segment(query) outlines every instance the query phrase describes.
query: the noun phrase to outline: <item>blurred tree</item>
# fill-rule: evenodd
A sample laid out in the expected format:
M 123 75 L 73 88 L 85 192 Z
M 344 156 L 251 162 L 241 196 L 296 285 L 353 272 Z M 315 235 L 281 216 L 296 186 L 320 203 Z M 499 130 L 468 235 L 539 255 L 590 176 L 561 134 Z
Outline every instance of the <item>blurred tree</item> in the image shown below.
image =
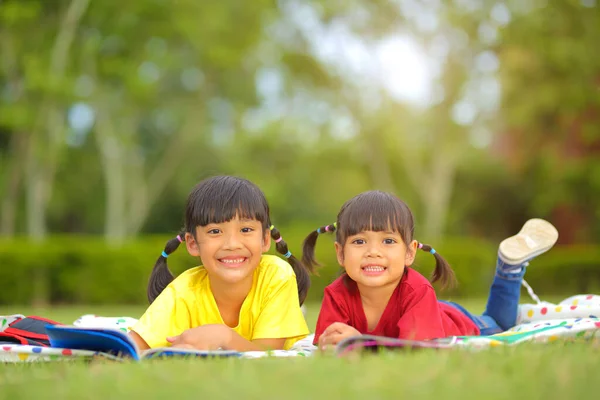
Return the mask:
M 519 227 L 523 219 L 534 215 L 562 220 L 561 239 L 600 238 L 600 208 L 595 200 L 600 190 L 598 128 L 598 55 L 589 52 L 598 36 L 598 7 L 592 2 L 571 0 L 542 7 L 542 2 L 412 1 L 261 1 L 241 5 L 231 0 L 212 4 L 193 0 L 104 1 L 62 0 L 53 2 L 4 0 L 0 5 L 0 104 L 0 232 L 9 236 L 22 229 L 38 239 L 50 232 L 102 232 L 114 244 L 139 233 L 177 230 L 186 194 L 196 181 L 217 172 L 246 176 L 259 184 L 268 195 L 277 224 L 321 224 L 333 220 L 343 201 L 361 191 L 375 188 L 397 192 L 416 212 L 420 237 L 432 241 L 444 234 L 502 235 Z M 393 92 L 396 77 L 408 87 L 421 71 L 406 67 L 411 57 L 392 45 L 382 57 L 382 47 L 397 40 L 410 44 L 425 60 L 431 91 L 417 104 Z
M 105 235 L 111 241 L 118 243 L 128 236 L 137 234 L 143 227 L 152 207 L 181 168 L 198 167 L 204 163 L 195 162 L 224 140 L 226 145 L 231 139 L 234 116 L 255 102 L 254 75 L 260 64 L 250 58 L 261 38 L 261 25 L 269 20 L 272 4 L 267 0 L 245 5 L 229 2 L 202 4 L 189 0 L 174 3 L 162 1 L 128 3 L 127 7 L 116 3 L 99 5 L 89 21 L 91 33 L 82 45 L 86 50 L 82 58 L 83 71 L 97 86 L 88 100 L 97 117 L 94 133 L 102 158 L 106 188 Z
M 341 74 L 343 88 L 335 88 L 337 96 L 329 96 L 333 103 L 348 110 L 355 120 L 360 140 L 356 142 L 363 156 L 360 165 L 369 171 L 370 187 L 394 192 L 406 199 L 415 199 L 413 207 L 422 210 L 421 234 L 429 240 L 435 240 L 444 234 L 454 188 L 456 171 L 471 148 L 470 133 L 474 126 L 488 123 L 489 110 L 482 110 L 467 122 L 456 118 L 454 111 L 468 100 L 471 107 L 478 99 L 469 97 L 469 88 L 482 79 L 475 72 L 476 57 L 490 46 L 475 37 L 469 38 L 470 20 L 461 20 L 454 6 L 437 2 L 421 3 L 405 0 L 395 3 L 379 3 L 351 2 L 351 5 L 340 6 L 337 2 L 313 4 L 312 12 L 292 1 L 285 2 L 305 11 L 301 15 L 308 17 L 297 22 L 309 40 L 313 31 L 329 34 L 341 31 L 345 36 L 340 42 L 348 41 L 349 62 L 363 51 L 361 73 L 345 71 L 346 65 L 322 56 L 323 49 L 313 49 L 313 56 L 321 59 L 331 74 Z M 439 95 L 432 94 L 420 108 L 391 93 L 384 79 L 392 79 L 390 69 L 364 58 L 377 56 L 376 50 L 389 39 L 409 40 L 419 50 L 426 54 L 435 71 L 432 84 Z M 378 76 L 382 71 L 389 71 L 385 77 Z M 399 56 L 386 54 L 392 61 Z M 401 74 L 409 72 L 404 69 L 396 72 Z
M 68 70 L 71 47 L 81 19 L 88 7 L 89 0 L 62 1 L 58 7 L 44 2 L 28 1 L 6 1 L 0 9 L 3 29 L 2 36 L 4 74 L 7 80 L 7 90 L 10 100 L 6 108 L 7 117 L 1 122 L 13 131 L 10 155 L 7 161 L 8 178 L 5 183 L 7 189 L 2 200 L 3 221 L 2 230 L 6 233 L 14 232 L 14 219 L 19 178 L 24 172 L 26 185 L 27 233 L 33 240 L 42 240 L 47 235 L 46 214 L 58 163 L 65 144 L 64 95 L 68 82 Z M 43 14 L 45 24 L 40 25 L 38 21 Z
M 551 3 L 532 2 L 528 8 L 515 3 L 511 5 L 511 23 L 500 31 L 501 37 L 498 47 L 503 93 L 503 131 L 497 138 L 494 149 L 507 161 L 512 172 L 521 178 L 518 184 L 528 193 L 527 212 L 532 215 L 544 215 L 553 219 L 561 232 L 561 242 L 600 240 L 600 230 L 597 223 L 600 213 L 597 197 L 600 192 L 600 131 L 599 127 L 600 113 L 600 54 L 593 51 L 600 36 L 600 8 L 596 2 L 571 0 Z

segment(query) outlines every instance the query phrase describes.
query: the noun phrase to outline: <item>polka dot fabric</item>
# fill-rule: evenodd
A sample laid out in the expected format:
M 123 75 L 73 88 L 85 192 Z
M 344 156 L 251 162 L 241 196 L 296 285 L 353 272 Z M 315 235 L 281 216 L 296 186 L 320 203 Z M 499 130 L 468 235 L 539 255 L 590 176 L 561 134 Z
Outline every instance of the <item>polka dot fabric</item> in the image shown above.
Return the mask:
M 548 303 L 544 302 L 540 304 L 524 304 L 520 305 L 517 320 L 517 324 L 527 323 L 550 320 L 576 318 L 591 318 L 600 317 L 600 296 L 591 294 L 584 294 L 570 297 L 557 304 Z
M 100 354 L 94 351 L 65 349 L 23 345 L 2 345 L 0 348 L 0 362 L 7 363 L 34 362 L 43 362 L 82 358 L 93 359 L 91 358 L 101 357 L 115 359 L 112 356 Z

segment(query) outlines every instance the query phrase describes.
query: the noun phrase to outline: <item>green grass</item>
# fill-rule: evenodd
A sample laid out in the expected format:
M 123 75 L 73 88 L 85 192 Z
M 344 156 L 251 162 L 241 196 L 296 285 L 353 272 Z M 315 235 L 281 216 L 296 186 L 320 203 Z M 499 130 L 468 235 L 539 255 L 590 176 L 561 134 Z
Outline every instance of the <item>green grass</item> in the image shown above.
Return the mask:
M 340 358 L 330 355 L 316 355 L 311 358 L 243 360 L 236 359 L 216 360 L 176 360 L 116 363 L 97 361 L 91 363 L 73 362 L 42 364 L 0 364 L 0 399 L 41 398 L 105 399 L 123 396 L 147 399 L 154 398 L 198 399 L 233 398 L 346 399 L 381 398 L 432 399 L 515 399 L 520 398 L 537 399 L 594 398 L 600 389 L 598 378 L 600 347 L 592 342 L 566 343 L 557 342 L 546 345 L 526 344 L 510 348 L 498 348 L 482 352 L 442 351 L 399 352 L 359 357 Z M 1 308 L 3 314 L 13 313 L 36 314 L 70 323 L 82 314 L 91 313 L 106 316 L 139 316 L 144 307 L 79 306 L 75 307 L 53 307 L 45 310 L 22 307 Z M 308 307 L 309 326 L 313 327 L 319 309 L 315 304 Z M 483 301 L 462 302 L 476 313 L 482 310 Z
M 600 389 L 600 383 L 597 378 L 599 349 L 587 344 L 573 344 L 567 345 L 555 343 L 547 346 L 533 345 L 475 353 L 454 351 L 425 351 L 409 353 L 394 353 L 346 359 L 318 355 L 312 358 L 242 360 L 172 360 L 122 364 L 95 362 L 90 364 L 74 363 L 0 365 L 0 399 L 39 398 L 106 399 L 124 396 L 138 398 L 212 399 L 219 398 L 259 399 L 276 398 L 303 399 L 311 398 L 338 399 L 402 398 L 411 399 L 547 399 L 594 398 Z

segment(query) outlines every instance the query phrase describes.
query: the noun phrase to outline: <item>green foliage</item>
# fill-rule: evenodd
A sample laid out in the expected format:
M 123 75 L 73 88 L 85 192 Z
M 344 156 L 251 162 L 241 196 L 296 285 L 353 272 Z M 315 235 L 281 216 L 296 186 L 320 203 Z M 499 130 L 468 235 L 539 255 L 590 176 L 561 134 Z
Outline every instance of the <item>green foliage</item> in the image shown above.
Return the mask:
M 121 248 L 109 248 L 102 239 L 97 237 L 64 236 L 55 237 L 43 244 L 33 244 L 23 240 L 0 240 L 0 282 L 8 282 L 0 293 L 0 304 L 28 304 L 35 300 L 54 303 L 105 304 L 144 304 L 146 284 L 151 270 L 167 239 L 165 236 L 148 236 L 130 241 Z M 596 246 L 576 247 L 559 247 L 537 258 L 528 270 L 527 279 L 540 296 L 561 295 L 567 296 L 575 294 L 591 292 L 600 293 L 600 247 Z M 446 258 L 454 268 L 460 284 L 456 289 L 446 292 L 437 291 L 440 298 L 473 297 L 482 298 L 486 296 L 494 273 L 496 246 L 483 240 L 472 238 L 455 238 L 436 245 L 436 250 Z M 331 235 L 321 235 L 317 247 L 317 258 L 323 265 L 312 279 L 312 285 L 307 302 L 317 302 L 321 300 L 324 288 L 340 274 L 333 249 L 333 239 Z M 176 275 L 198 263 L 182 248 L 169 257 L 169 267 Z M 280 230 L 294 253 L 300 255 L 300 244 L 309 228 L 299 227 L 292 229 L 284 227 Z M 426 276 L 430 276 L 434 266 L 433 257 L 421 251 L 416 258 L 415 268 Z M 40 297 L 39 290 L 45 290 L 45 299 Z

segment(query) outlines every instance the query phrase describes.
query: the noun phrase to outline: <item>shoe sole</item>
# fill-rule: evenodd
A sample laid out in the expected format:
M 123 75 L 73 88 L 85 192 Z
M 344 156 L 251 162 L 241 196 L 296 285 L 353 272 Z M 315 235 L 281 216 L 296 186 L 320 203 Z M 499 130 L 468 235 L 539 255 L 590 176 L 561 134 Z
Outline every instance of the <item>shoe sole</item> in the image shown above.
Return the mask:
M 501 259 L 505 262 L 512 265 L 519 265 L 549 250 L 556 242 L 558 238 L 558 232 L 554 226 L 543 219 L 529 219 L 523 226 L 519 233 L 502 241 L 499 247 L 499 254 Z

